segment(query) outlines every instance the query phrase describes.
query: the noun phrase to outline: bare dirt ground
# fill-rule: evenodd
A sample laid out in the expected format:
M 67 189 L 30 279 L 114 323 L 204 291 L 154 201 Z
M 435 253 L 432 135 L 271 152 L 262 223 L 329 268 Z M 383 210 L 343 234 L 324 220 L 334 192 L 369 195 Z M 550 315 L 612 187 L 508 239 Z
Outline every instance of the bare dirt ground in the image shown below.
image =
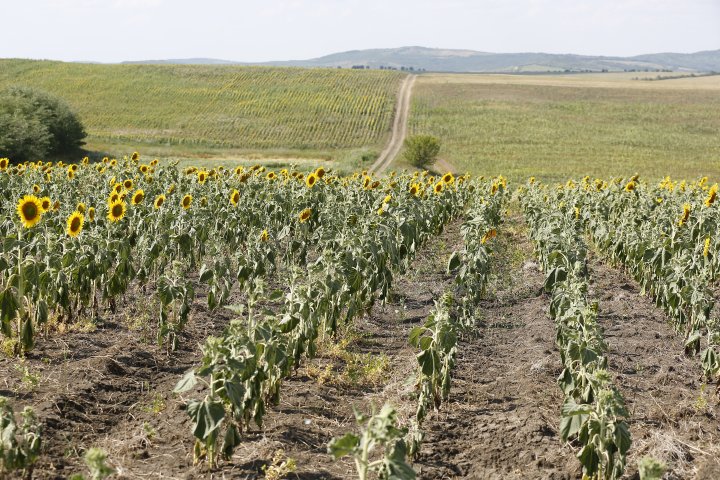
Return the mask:
M 656 307 L 649 298 L 640 296 L 637 284 L 619 270 L 607 266 L 596 256 L 590 260 L 591 296 L 599 300 L 600 312 L 599 319 L 605 331 L 604 335 L 609 348 L 609 370 L 615 377 L 616 385 L 624 396 L 630 415 L 629 424 L 633 442 L 628 460 L 627 478 L 637 478 L 637 461 L 647 456 L 663 461 L 669 468 L 664 479 L 720 479 L 720 409 L 713 385 L 703 386 L 699 357 L 685 357 L 682 336 L 676 335 L 662 311 Z
M 580 468 L 571 448 L 562 444 L 557 430 L 563 395 L 554 381 L 560 371 L 560 357 L 554 343 L 554 326 L 548 315 L 549 298 L 542 292 L 543 277 L 533 259 L 532 245 L 524 232 L 525 225 L 518 216 L 511 216 L 499 231 L 494 263 L 497 274 L 489 289 L 488 298 L 482 304 L 482 314 L 476 334 L 463 339 L 460 345 L 450 402 L 426 424 L 427 434 L 418 465 L 421 479 L 564 479 L 579 478 Z
M 402 148 L 405 139 L 411 102 L 412 89 L 417 75 L 409 75 L 402 84 L 398 96 L 398 100 L 392 130 L 390 141 L 371 167 L 371 171 L 379 174 L 384 172 L 388 168 Z

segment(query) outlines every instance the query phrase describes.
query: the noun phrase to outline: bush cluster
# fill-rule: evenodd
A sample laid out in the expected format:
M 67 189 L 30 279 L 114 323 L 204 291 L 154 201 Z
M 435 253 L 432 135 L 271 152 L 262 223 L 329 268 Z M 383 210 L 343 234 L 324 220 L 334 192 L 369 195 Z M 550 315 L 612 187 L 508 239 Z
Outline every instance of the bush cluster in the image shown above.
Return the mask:
M 86 133 L 83 126 L 77 116 L 64 101 L 45 92 L 27 87 L 11 87 L 0 93 L 0 157 L 7 157 L 14 161 L 38 160 L 50 155 L 70 152 L 83 144 Z

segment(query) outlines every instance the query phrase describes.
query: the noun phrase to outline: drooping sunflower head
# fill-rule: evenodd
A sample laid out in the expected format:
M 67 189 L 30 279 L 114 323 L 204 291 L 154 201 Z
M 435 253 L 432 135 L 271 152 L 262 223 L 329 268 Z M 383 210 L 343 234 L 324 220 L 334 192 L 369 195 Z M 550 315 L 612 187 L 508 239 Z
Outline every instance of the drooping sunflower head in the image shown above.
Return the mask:
M 309 220 L 312 215 L 312 210 L 309 208 L 307 208 L 302 211 L 301 211 L 299 215 L 299 219 L 300 223 L 304 223 L 308 220 Z
M 7 158 L 0 158 L 0 171 L 3 171 L 7 169 L 9 165 L 9 159 Z
M 442 181 L 435 183 L 433 190 L 435 194 L 439 194 L 443 191 L 444 187 L 444 185 Z
M 484 244 L 491 239 L 496 237 L 497 233 L 496 229 L 491 229 L 483 236 L 481 240 L 481 244 Z
M 118 183 L 114 185 L 113 189 L 115 193 L 120 194 L 123 190 L 123 184 L 119 183 Z
M 318 180 L 318 176 L 314 173 L 309 173 L 305 179 L 305 183 L 308 188 L 311 188 L 316 184 Z
M 67 172 L 67 178 L 71 180 L 75 177 L 75 173 L 74 170 L 70 169 L 68 169 Z
M 80 211 L 75 211 L 68 217 L 67 221 L 66 232 L 69 236 L 74 238 L 78 236 L 82 230 L 84 222 L 84 216 Z
M 125 181 L 124 179 L 122 186 L 127 190 L 131 190 L 133 187 L 134 183 L 132 179 L 126 179 Z
M 447 184 L 452 184 L 454 181 L 455 180 L 453 175 L 451 172 L 447 172 L 442 178 L 442 181 Z
M 41 189 L 39 185 L 35 184 L 34 184 L 32 188 L 33 188 L 33 192 L 37 194 L 38 193 L 39 193 Z
M 235 189 L 231 192 L 230 197 L 230 202 L 233 206 L 237 206 L 239 202 L 240 198 L 240 192 L 236 189 Z
M 109 205 L 116 202 L 116 201 L 120 200 L 120 194 L 116 192 L 113 192 L 108 199 L 108 205 Z
M 77 211 L 82 214 L 84 214 L 86 209 L 86 205 L 84 203 L 80 202 L 77 206 Z
M 325 176 L 326 170 L 322 167 L 318 167 L 314 173 L 317 177 L 321 179 Z
M 176 187 L 177 186 L 173 183 L 168 187 L 167 192 L 168 194 L 172 194 L 174 191 Z
M 145 197 L 145 193 L 143 189 L 139 189 L 137 190 L 136 190 L 132 197 L 131 201 L 132 205 L 137 205 L 143 202 L 143 201 Z
M 234 171 L 235 175 L 239 176 L 240 175 L 244 172 L 244 167 L 242 166 L 237 166 Z
M 54 211 L 60 210 L 59 209 L 61 205 L 60 202 L 56 200 L 53 204 L 52 209 Z
M 84 156 L 81 163 L 84 165 L 88 165 L 89 163 L 89 157 L 85 156 L 85 158 Z
M 42 211 L 44 213 L 50 210 L 52 206 L 52 203 L 49 197 L 45 197 L 40 198 Z
M 112 203 L 108 205 L 108 213 L 107 217 L 110 222 L 115 223 L 120 221 L 125 215 L 127 210 L 127 206 L 125 202 L 119 199 Z
M 687 203 L 683 205 L 683 212 L 679 220 L 679 226 L 680 226 L 684 225 L 687 221 L 691 212 L 692 208 L 692 206 L 691 205 Z
M 154 207 L 155 209 L 159 209 L 164 203 L 166 199 L 166 195 L 162 194 L 156 197 L 154 201 Z
M 718 189 L 718 185 L 717 183 L 710 187 L 710 188 L 708 192 L 708 195 L 704 202 L 707 207 L 710 207 L 715 201 L 717 197 Z
M 393 196 L 389 194 L 385 196 L 382 203 L 389 203 L 391 201 L 392 197 Z
M 94 207 L 90 207 L 87 212 L 88 216 L 88 220 L 91 222 L 94 222 L 95 220 L 96 211 Z
M 17 205 L 17 213 L 21 221 L 25 228 L 31 228 L 37 224 L 40 220 L 43 212 L 42 203 L 35 195 L 26 195 L 20 199 Z
M 191 194 L 187 194 L 182 198 L 181 202 L 181 206 L 186 210 L 190 208 L 192 203 L 193 198 Z

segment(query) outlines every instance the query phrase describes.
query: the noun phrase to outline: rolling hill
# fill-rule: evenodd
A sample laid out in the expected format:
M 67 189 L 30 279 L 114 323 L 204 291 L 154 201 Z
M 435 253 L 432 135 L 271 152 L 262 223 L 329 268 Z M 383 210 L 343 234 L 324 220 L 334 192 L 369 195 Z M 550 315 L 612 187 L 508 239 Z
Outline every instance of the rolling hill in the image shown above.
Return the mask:
M 526 53 L 493 53 L 468 50 L 441 49 L 412 46 L 397 48 L 358 50 L 336 53 L 314 59 L 267 62 L 258 65 L 337 68 L 350 68 L 354 66 L 365 66 L 373 69 L 384 68 L 420 70 L 442 72 L 506 72 L 523 73 L 569 71 L 573 72 L 588 71 L 646 71 L 666 70 L 684 72 L 703 72 L 720 71 L 720 50 L 706 51 L 691 53 L 659 53 L 629 57 L 595 56 L 568 54 Z M 204 58 L 200 59 L 157 60 L 142 61 L 133 63 L 216 64 L 244 64 L 240 62 Z

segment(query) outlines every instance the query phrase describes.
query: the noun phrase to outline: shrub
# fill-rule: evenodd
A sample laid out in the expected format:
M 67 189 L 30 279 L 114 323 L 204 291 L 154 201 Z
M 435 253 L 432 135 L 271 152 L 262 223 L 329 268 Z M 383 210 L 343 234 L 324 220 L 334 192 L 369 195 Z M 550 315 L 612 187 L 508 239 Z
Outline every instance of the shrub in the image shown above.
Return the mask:
M 8 157 L 15 161 L 36 160 L 50 154 L 57 154 L 69 152 L 83 144 L 86 133 L 77 116 L 64 101 L 40 90 L 26 87 L 12 87 L 0 93 L 0 156 Z
M 440 150 L 440 142 L 438 138 L 428 135 L 417 135 L 406 138 L 404 143 L 405 149 L 404 155 L 407 161 L 417 168 L 425 169 L 432 165 L 436 160 Z

